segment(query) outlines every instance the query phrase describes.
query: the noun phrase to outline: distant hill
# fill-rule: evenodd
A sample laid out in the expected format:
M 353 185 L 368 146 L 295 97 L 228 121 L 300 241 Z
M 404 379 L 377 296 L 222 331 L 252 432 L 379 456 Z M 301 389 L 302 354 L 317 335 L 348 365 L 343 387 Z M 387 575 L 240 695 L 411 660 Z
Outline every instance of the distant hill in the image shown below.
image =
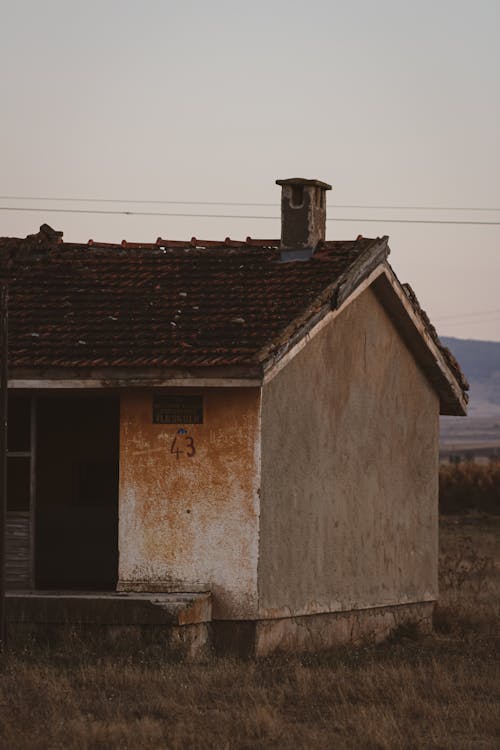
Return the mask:
M 441 342 L 450 349 L 458 361 L 470 384 L 468 417 L 464 418 L 456 417 L 442 417 L 441 422 L 441 442 L 443 446 L 452 444 L 457 445 L 500 444 L 500 342 L 494 342 L 442 337 Z

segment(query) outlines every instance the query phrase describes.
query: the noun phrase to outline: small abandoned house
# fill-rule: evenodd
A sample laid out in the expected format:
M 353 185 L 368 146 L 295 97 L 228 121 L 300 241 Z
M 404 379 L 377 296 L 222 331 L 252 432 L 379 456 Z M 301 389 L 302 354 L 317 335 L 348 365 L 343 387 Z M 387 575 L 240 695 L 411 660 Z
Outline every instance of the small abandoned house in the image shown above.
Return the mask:
M 281 648 L 314 649 L 364 637 L 382 637 L 401 622 L 429 625 L 437 594 L 438 514 L 438 414 L 465 415 L 467 385 L 453 356 L 443 347 L 410 287 L 399 282 L 388 262 L 388 238 L 325 241 L 327 184 L 314 180 L 278 180 L 282 193 L 282 240 L 172 241 L 160 238 L 151 244 L 63 243 L 62 234 L 45 225 L 25 239 L 0 239 L 1 275 L 9 290 L 9 369 L 7 570 L 10 621 L 67 619 L 135 625 L 163 624 L 196 651 L 213 639 L 260 656 Z

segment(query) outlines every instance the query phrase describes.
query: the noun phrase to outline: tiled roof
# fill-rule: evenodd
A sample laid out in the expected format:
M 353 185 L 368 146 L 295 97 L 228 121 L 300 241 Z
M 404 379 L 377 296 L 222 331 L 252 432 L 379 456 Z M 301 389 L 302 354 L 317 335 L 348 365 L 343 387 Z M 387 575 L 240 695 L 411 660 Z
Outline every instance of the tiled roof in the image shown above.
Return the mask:
M 171 242 L 163 239 L 151 244 L 124 243 L 113 245 L 90 241 L 86 244 L 63 243 L 60 235 L 44 225 L 39 233 L 23 240 L 8 238 L 0 240 L 1 273 L 9 275 L 9 347 L 11 367 L 25 368 L 174 367 L 193 367 L 211 365 L 247 365 L 259 363 L 285 331 L 293 334 L 293 325 L 338 278 L 363 254 L 380 245 L 380 240 L 359 239 L 346 242 L 325 242 L 309 261 L 280 263 L 279 240 L 207 241 Z
M 331 308 L 338 307 L 372 271 L 384 262 L 388 253 L 387 238 L 323 242 L 308 261 L 280 262 L 280 240 L 204 241 L 194 238 L 185 242 L 158 239 L 156 243 L 63 243 L 61 234 L 43 224 L 39 233 L 23 239 L 0 237 L 0 282 L 9 280 L 9 362 L 11 370 L 82 370 L 180 368 L 190 371 L 231 366 L 260 375 Z M 455 359 L 443 345 L 409 285 L 401 286 L 425 332 L 434 343 L 464 398 L 468 385 Z

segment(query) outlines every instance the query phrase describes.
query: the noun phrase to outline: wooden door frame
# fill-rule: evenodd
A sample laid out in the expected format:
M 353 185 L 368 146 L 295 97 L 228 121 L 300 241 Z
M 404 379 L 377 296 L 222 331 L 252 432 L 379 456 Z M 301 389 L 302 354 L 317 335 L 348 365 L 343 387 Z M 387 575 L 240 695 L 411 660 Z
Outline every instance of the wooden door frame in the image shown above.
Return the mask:
M 29 554 L 30 558 L 29 565 L 29 574 L 30 578 L 29 583 L 31 589 L 35 589 L 35 558 L 36 512 L 36 452 L 37 430 L 37 398 L 36 394 L 31 394 L 30 397 L 30 486 L 29 525 Z
M 17 396 L 29 398 L 29 417 L 30 421 L 29 432 L 29 450 L 23 451 L 9 450 L 7 444 L 6 449 L 7 472 L 8 471 L 9 459 L 24 458 L 29 458 L 29 502 L 27 511 L 28 515 L 28 574 L 27 585 L 28 589 L 35 590 L 35 535 L 36 513 L 36 419 L 37 397 L 34 393 L 20 394 L 12 390 L 8 392 L 8 396 L 15 398 Z M 6 510 L 6 520 L 11 511 Z

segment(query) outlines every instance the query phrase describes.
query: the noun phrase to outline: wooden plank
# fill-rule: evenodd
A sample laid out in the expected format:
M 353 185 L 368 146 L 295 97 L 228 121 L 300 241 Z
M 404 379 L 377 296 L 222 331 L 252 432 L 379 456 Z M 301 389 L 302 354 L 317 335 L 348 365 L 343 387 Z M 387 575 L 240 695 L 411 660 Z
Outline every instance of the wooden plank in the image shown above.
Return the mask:
M 35 504 L 36 500 L 36 444 L 37 430 L 36 411 L 37 405 L 36 396 L 32 395 L 30 399 L 30 450 L 31 454 L 30 459 L 30 509 L 29 516 L 29 584 L 30 588 L 35 588 L 35 528 L 36 508 Z
M 6 543 L 5 576 L 7 589 L 12 589 L 29 588 L 31 581 L 30 526 L 30 512 L 20 512 L 8 511 L 6 521 Z

